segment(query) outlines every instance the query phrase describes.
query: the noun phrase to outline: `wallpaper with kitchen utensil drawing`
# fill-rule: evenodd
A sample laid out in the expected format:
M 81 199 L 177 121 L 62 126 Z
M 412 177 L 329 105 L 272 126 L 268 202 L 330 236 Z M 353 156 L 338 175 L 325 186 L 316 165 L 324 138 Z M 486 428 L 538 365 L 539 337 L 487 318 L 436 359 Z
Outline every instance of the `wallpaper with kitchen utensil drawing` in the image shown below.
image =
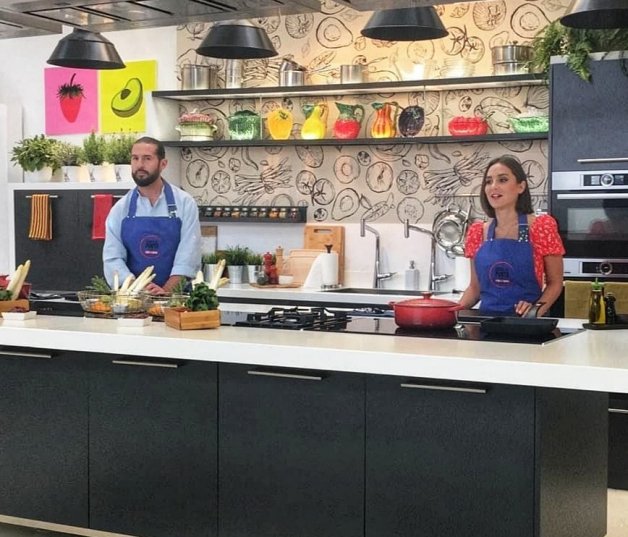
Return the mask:
M 361 104 L 367 111 L 358 137 L 368 137 L 375 113 L 372 103 L 397 101 L 401 108 L 418 105 L 425 109 L 425 123 L 414 143 L 394 144 L 394 140 L 382 139 L 379 145 L 357 145 L 303 146 L 183 148 L 182 184 L 202 205 L 309 205 L 309 219 L 324 222 L 357 222 L 362 216 L 371 221 L 396 222 L 409 218 L 413 222 L 430 222 L 442 208 L 454 205 L 466 208 L 471 201 L 476 215 L 482 215 L 477 196 L 483 172 L 491 158 L 508 153 L 520 158 L 528 174 L 535 208 L 547 207 L 547 140 L 421 144 L 421 136 L 448 135 L 448 122 L 455 116 L 480 116 L 486 118 L 491 133 L 513 133 L 508 118 L 524 113 L 548 114 L 548 88 L 544 85 L 515 87 L 355 95 L 341 95 L 321 97 L 294 97 L 184 102 L 180 112 L 198 111 L 216 115 L 218 128 L 216 138 L 228 139 L 227 118 L 238 110 L 250 110 L 265 116 L 278 106 L 291 110 L 295 120 L 292 137 L 298 138 L 304 119 L 303 104 L 326 102 L 330 112 L 326 137 L 332 138 L 332 126 L 338 114 L 334 103 Z M 439 6 L 438 11 L 450 35 L 440 40 L 407 43 L 366 40 L 359 33 L 370 15 L 324 1 L 322 12 L 254 20 L 265 28 L 281 55 L 267 60 L 245 61 L 244 86 L 277 86 L 277 68 L 287 55 L 308 69 L 311 84 L 337 84 L 340 64 L 364 64 L 369 82 L 448 77 L 463 69 L 467 75 L 492 75 L 490 46 L 511 43 L 526 44 L 546 23 L 561 16 L 568 8 L 569 0 L 548 0 L 529 2 L 518 0 L 495 0 Z M 218 64 L 220 80 L 224 78 L 224 61 L 198 56 L 194 51 L 211 25 L 199 23 L 178 28 L 179 66 L 188 63 Z

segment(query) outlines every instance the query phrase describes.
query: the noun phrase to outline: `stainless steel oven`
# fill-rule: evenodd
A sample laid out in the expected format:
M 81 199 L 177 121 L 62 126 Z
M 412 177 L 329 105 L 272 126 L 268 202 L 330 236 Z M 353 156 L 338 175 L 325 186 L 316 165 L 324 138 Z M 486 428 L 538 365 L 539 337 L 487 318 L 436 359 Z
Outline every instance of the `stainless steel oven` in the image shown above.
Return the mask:
M 553 172 L 551 177 L 550 194 L 550 209 L 558 224 L 560 234 L 566 250 L 565 263 L 565 276 L 588 278 L 603 275 L 605 279 L 628 280 L 628 171 L 600 171 Z

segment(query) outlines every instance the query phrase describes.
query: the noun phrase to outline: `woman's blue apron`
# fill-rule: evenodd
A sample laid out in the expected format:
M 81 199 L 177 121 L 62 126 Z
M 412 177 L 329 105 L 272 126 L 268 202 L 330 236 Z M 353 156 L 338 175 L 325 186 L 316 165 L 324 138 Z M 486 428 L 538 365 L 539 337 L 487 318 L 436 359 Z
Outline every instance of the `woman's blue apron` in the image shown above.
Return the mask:
M 480 247 L 475 258 L 475 267 L 480 285 L 481 313 L 512 314 L 516 304 L 522 300 L 532 303 L 536 302 L 541 294 L 541 289 L 536 278 L 534 267 L 533 249 L 529 239 L 529 228 L 527 222 L 527 215 L 520 214 L 518 222 L 518 239 L 495 239 L 495 219 L 491 222 L 487 235 L 487 239 Z
M 164 285 L 170 276 L 178 246 L 180 241 L 182 222 L 178 216 L 172 188 L 168 183 L 164 181 L 164 192 L 168 209 L 168 216 L 158 217 L 136 217 L 137 203 L 139 193 L 137 187 L 132 193 L 127 216 L 122 220 L 121 231 L 122 241 L 127 251 L 127 266 L 134 275 L 138 276 L 146 267 L 153 265 L 156 276 L 153 282 L 160 286 Z

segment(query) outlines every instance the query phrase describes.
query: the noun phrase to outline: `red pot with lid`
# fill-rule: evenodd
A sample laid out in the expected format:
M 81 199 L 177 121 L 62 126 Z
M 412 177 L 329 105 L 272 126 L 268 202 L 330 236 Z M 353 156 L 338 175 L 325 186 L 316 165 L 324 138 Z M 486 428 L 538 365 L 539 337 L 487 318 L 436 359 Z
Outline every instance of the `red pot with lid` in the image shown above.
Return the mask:
M 464 308 L 459 303 L 448 300 L 432 298 L 432 293 L 423 293 L 421 298 L 389 303 L 394 311 L 394 318 L 397 325 L 402 328 L 423 329 L 431 329 L 452 328 L 456 323 L 456 312 Z

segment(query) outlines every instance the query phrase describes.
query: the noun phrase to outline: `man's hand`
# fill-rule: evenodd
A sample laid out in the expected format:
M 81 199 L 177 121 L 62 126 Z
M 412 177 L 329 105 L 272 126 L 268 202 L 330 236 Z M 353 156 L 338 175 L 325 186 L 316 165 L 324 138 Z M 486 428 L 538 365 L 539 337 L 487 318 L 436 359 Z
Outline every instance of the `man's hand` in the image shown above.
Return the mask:
M 151 282 L 144 289 L 144 291 L 152 295 L 163 295 L 167 294 L 167 291 L 163 288 L 156 284 Z

